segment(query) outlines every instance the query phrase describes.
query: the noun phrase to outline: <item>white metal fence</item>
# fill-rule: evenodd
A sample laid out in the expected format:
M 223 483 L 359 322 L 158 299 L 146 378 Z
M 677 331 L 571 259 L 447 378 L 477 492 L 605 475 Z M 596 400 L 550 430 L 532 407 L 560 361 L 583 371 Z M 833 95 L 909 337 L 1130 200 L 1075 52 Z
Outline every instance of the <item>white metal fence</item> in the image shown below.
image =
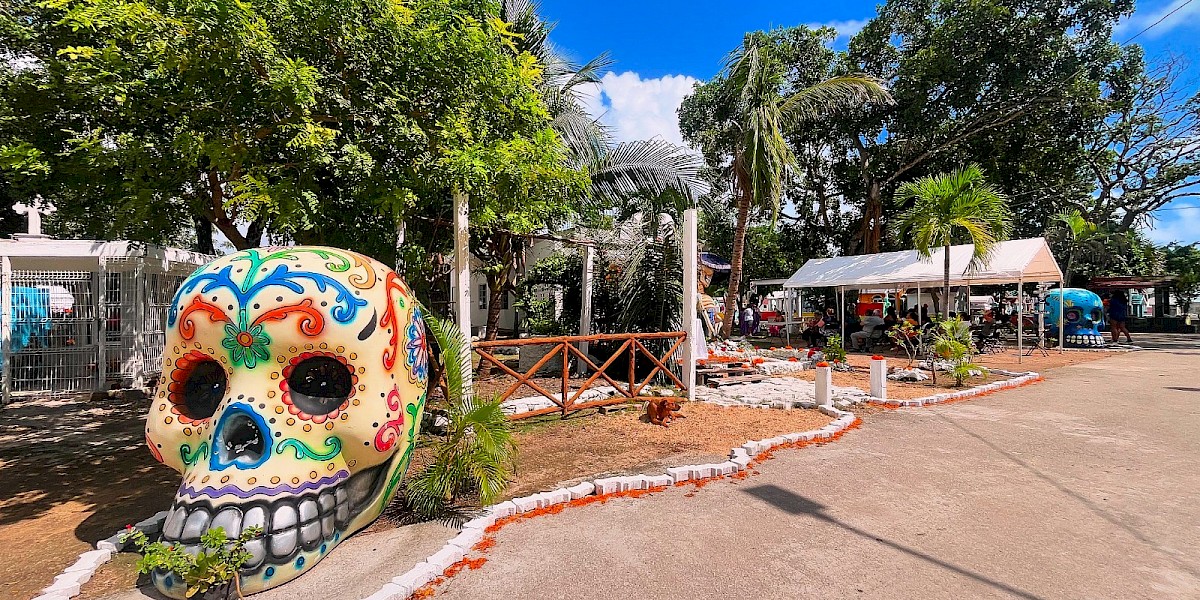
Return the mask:
M 44 257 L 24 246 L 24 256 L 11 253 L 15 246 L 0 244 L 0 406 L 22 395 L 56 395 L 150 386 L 161 372 L 166 312 L 180 281 L 211 257 L 139 244 L 94 242 L 89 251 L 100 255 Z M 53 264 L 63 265 L 64 269 L 44 268 Z

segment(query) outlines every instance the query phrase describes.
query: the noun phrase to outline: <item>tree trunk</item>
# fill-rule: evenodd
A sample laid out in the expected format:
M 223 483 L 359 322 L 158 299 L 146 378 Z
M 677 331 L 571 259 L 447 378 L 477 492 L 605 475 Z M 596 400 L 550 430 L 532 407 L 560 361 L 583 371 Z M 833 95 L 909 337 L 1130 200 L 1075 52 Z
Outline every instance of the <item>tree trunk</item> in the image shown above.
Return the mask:
M 750 208 L 751 194 L 747 186 L 743 186 L 738 202 L 738 211 L 732 251 L 730 278 L 725 298 L 725 312 L 722 322 L 721 335 L 727 338 L 731 335 L 733 318 L 733 314 L 736 309 L 742 273 L 746 235 Z
M 878 181 L 870 179 L 867 187 L 868 191 L 863 210 L 862 222 L 860 231 L 864 254 L 871 254 L 880 252 L 882 235 L 882 214 L 883 210 L 882 187 Z
M 951 271 L 950 245 L 948 243 L 944 248 L 944 286 L 943 286 L 945 302 L 943 308 L 943 319 L 949 319 L 951 300 L 950 271 Z
M 194 215 L 193 218 L 195 231 L 197 240 L 196 251 L 205 254 L 215 254 L 213 238 L 213 223 L 206 218 L 200 215 Z
M 396 272 L 402 274 L 404 273 L 403 252 L 403 248 L 406 242 L 406 220 L 400 219 L 396 223 L 395 232 L 396 230 L 395 253 L 395 261 L 394 268 Z

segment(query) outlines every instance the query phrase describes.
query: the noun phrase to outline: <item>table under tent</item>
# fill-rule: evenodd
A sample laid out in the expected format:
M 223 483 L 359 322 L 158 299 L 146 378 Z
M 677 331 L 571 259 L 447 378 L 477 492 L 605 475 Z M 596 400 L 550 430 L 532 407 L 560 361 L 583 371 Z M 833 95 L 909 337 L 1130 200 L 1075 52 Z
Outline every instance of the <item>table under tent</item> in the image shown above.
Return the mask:
M 787 329 L 789 336 L 794 314 L 798 314 L 796 302 L 803 288 L 835 288 L 839 295 L 839 316 L 845 313 L 845 290 L 890 289 L 900 291 L 916 288 L 919 299 L 922 287 L 928 290 L 943 287 L 945 249 L 933 250 L 931 259 L 924 259 L 914 250 L 855 256 L 844 256 L 809 260 L 782 284 L 787 292 Z M 1041 237 L 997 242 L 990 257 L 977 269 L 970 269 L 973 245 L 950 246 L 950 286 L 967 287 L 969 299 L 971 285 L 1017 285 L 1017 340 L 1018 354 L 1023 357 L 1024 284 L 1030 283 L 1063 285 L 1063 275 L 1045 239 Z M 1063 347 L 1063 329 L 1059 310 L 1059 350 Z M 845 318 L 841 322 L 843 340 L 845 336 Z

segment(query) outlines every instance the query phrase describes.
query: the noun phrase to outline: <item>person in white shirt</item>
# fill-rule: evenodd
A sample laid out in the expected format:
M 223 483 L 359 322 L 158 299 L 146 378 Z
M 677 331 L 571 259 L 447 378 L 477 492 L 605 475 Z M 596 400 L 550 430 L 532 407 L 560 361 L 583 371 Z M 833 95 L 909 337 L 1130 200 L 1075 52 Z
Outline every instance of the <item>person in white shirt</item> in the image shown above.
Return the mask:
M 851 333 L 851 344 L 854 350 L 866 350 L 868 342 L 875 328 L 884 326 L 884 321 L 879 315 L 879 310 L 872 310 L 863 320 L 863 331 Z

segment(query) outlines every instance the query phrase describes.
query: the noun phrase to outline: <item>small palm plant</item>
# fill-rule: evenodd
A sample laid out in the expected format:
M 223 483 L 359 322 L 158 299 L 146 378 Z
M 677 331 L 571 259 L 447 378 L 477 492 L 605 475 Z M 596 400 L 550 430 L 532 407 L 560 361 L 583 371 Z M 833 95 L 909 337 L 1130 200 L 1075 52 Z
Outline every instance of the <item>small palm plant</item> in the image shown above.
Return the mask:
M 899 204 L 912 204 L 899 218 L 897 227 L 900 237 L 911 237 L 914 249 L 926 260 L 931 259 L 933 251 L 940 247 L 944 249 L 943 316 L 948 319 L 950 310 L 950 247 L 957 241 L 971 243 L 974 247 L 968 271 L 973 272 L 985 266 L 997 242 L 1006 239 L 1011 229 L 1011 214 L 1005 195 L 987 182 L 979 166 L 972 165 L 949 173 L 927 176 L 901 185 L 895 198 Z
M 471 381 L 471 347 L 453 322 L 424 313 L 427 328 L 438 351 L 435 361 L 444 376 L 444 389 L 448 403 L 444 435 L 427 443 L 433 450 L 433 461 L 405 483 L 403 502 L 417 520 L 439 520 L 455 523 L 470 517 L 476 507 L 491 504 L 499 499 L 512 479 L 516 451 L 510 423 L 497 399 L 481 400 L 474 398 Z
M 957 387 L 961 387 L 966 380 L 973 377 L 986 375 L 988 371 L 985 367 L 971 362 L 969 350 L 970 339 L 969 326 L 959 318 L 944 320 L 938 323 L 938 327 L 933 346 L 933 352 L 936 356 L 948 361 L 951 365 L 950 374 L 955 380 Z M 936 365 L 932 365 L 933 370 L 936 374 Z

